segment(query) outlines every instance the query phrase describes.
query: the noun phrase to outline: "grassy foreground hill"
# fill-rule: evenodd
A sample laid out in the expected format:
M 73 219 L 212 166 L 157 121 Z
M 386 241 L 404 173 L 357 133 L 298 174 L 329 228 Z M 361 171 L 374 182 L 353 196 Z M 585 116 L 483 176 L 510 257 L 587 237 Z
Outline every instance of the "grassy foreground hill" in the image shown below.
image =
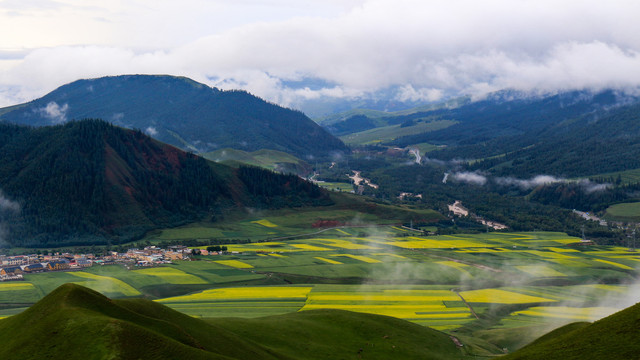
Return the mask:
M 142 299 L 112 300 L 96 292 L 75 284 L 65 284 L 22 313 L 0 321 L 0 333 L 11 335 L 0 337 L 0 358 L 35 359 L 39 358 L 92 359 L 353 359 L 461 359 L 465 358 L 449 336 L 431 329 L 389 317 L 330 310 L 311 311 L 252 320 L 228 318 L 208 322 L 188 316 L 151 301 Z
M 581 322 L 567 325 L 551 332 L 523 348 L 503 358 L 506 360 L 519 359 L 545 359 L 549 360 L 558 359 L 606 359 L 617 360 L 638 359 L 640 352 L 640 303 L 590 324 Z
M 243 91 L 222 91 L 183 77 L 138 75 L 127 75 L 75 81 L 59 88 L 41 98 L 22 105 L 0 110 L 0 120 L 35 126 L 42 126 L 62 123 L 73 119 L 100 118 L 126 128 L 143 130 L 156 139 L 183 149 L 202 153 L 228 147 L 249 151 L 271 149 L 286 152 L 300 157 L 313 156 L 326 156 L 335 151 L 348 151 L 345 145 L 302 113 L 267 102 Z

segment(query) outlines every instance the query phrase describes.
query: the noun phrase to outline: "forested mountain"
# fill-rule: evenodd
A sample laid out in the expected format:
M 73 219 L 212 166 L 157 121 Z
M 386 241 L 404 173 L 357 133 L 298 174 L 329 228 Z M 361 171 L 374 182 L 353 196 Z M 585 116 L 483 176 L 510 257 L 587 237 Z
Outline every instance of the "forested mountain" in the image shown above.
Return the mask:
M 348 151 L 344 144 L 300 112 L 284 108 L 267 102 L 244 91 L 222 91 L 183 77 L 138 75 L 128 75 L 76 81 L 61 87 L 41 98 L 22 105 L 0 110 L 0 120 L 14 123 L 38 126 L 57 124 L 76 119 L 99 118 L 123 127 L 142 130 L 156 139 L 189 151 L 206 152 L 227 147 L 250 151 L 270 149 L 286 152 L 302 158 L 327 156 L 331 153 Z
M 640 152 L 636 145 L 640 140 L 640 102 L 637 98 L 609 91 L 594 94 L 585 91 L 565 93 L 539 98 L 517 98 L 507 92 L 495 95 L 487 100 L 476 102 L 454 109 L 438 110 L 424 114 L 433 118 L 455 120 L 456 124 L 444 129 L 399 138 L 388 145 L 405 146 L 420 143 L 428 143 L 447 146 L 446 148 L 430 155 L 442 160 L 463 159 L 479 159 L 484 161 L 475 162 L 471 170 L 488 170 L 497 175 L 525 177 L 543 173 L 570 177 L 593 175 L 616 171 L 640 168 L 639 156 Z
M 325 191 L 292 175 L 279 175 L 263 169 L 242 167 L 235 169 L 209 161 L 152 139 L 140 131 L 126 130 L 99 120 L 85 120 L 56 126 L 35 128 L 0 123 L 0 205 L 0 221 L 9 244 L 15 246 L 53 246 L 65 244 L 116 243 L 133 239 L 154 228 L 172 226 L 205 218 L 215 218 L 231 208 L 255 207 L 270 208 L 331 203 Z

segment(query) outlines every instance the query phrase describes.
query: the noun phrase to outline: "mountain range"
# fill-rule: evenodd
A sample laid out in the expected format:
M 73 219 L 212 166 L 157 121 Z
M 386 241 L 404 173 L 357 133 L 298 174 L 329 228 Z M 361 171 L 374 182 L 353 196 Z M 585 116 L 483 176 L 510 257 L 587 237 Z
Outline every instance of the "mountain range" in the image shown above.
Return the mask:
M 39 99 L 0 110 L 0 120 L 12 123 L 34 126 L 43 126 L 60 124 L 70 120 L 79 120 L 87 118 L 98 118 L 123 127 L 141 130 L 158 140 L 192 152 L 203 153 L 225 148 L 232 148 L 248 151 L 268 149 L 286 152 L 302 158 L 327 157 L 335 152 L 348 152 L 346 146 L 302 113 L 267 102 L 244 91 L 222 91 L 183 77 L 142 75 L 124 75 L 119 76 L 80 80 L 62 86 Z
M 640 153 L 636 145 L 640 140 L 640 98 L 611 90 L 596 92 L 585 90 L 535 96 L 509 91 L 498 92 L 483 100 L 473 101 L 462 99 L 434 106 L 430 109 L 418 108 L 397 113 L 386 113 L 361 111 L 344 114 L 352 116 L 336 116 L 322 122 L 323 126 L 346 141 L 364 133 L 384 129 L 390 136 L 379 132 L 375 135 L 381 140 L 374 143 L 392 147 L 415 147 L 424 144 L 432 145 L 428 157 L 446 161 L 462 159 L 473 164 L 469 170 L 485 171 L 502 176 L 527 177 L 539 174 L 548 174 L 565 177 L 592 176 L 612 172 L 640 168 Z

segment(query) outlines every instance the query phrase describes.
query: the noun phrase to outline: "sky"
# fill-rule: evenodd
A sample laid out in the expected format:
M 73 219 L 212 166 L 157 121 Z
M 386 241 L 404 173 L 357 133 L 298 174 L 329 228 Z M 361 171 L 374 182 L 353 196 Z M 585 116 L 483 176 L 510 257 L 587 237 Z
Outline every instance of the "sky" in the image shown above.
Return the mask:
M 433 102 L 460 95 L 479 97 L 503 89 L 539 92 L 612 88 L 636 92 L 640 86 L 640 2 L 621 0 L 553 0 L 210 0 L 56 0 L 0 0 L 0 106 L 7 106 L 38 98 L 60 86 L 78 79 L 124 74 L 165 74 L 185 76 L 222 89 L 244 89 L 273 102 L 292 107 L 304 99 L 335 98 L 366 98 L 389 88 L 396 100 Z

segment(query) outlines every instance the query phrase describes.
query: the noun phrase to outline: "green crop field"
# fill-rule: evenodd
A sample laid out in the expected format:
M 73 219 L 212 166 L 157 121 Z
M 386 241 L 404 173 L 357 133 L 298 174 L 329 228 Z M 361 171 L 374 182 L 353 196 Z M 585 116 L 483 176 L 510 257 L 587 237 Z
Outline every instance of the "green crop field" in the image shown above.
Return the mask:
M 623 203 L 614 205 L 607 208 L 605 214 L 605 218 L 609 220 L 620 221 L 631 221 L 635 222 L 640 221 L 640 203 L 636 202 L 637 203 Z
M 327 190 L 345 192 L 349 192 L 353 191 L 353 184 L 349 183 L 335 182 L 327 182 L 321 181 L 323 182 L 318 182 L 315 184 Z
M 228 255 L 196 256 L 197 261 L 182 261 L 160 267 L 129 269 L 121 265 L 95 266 L 79 272 L 52 272 L 26 275 L 25 281 L 0 284 L 0 317 L 13 315 L 65 282 L 78 283 L 117 298 L 144 296 L 196 317 L 210 318 L 231 316 L 249 318 L 319 309 L 337 309 L 392 316 L 461 336 L 494 338 L 505 346 L 520 346 L 516 336 L 526 329 L 548 328 L 579 320 L 594 320 L 622 307 L 640 268 L 640 254 L 621 247 L 583 245 L 578 238 L 551 232 L 461 234 L 441 236 L 421 236 L 418 232 L 395 226 L 380 226 L 370 228 L 352 227 L 336 228 L 303 237 L 239 244 L 228 244 Z M 269 233 L 295 227 L 301 220 L 293 213 L 259 217 L 235 226 L 246 226 L 245 233 Z M 191 236 L 194 228 L 173 229 L 168 233 L 176 239 Z M 333 214 L 336 219 L 348 216 L 346 212 Z

